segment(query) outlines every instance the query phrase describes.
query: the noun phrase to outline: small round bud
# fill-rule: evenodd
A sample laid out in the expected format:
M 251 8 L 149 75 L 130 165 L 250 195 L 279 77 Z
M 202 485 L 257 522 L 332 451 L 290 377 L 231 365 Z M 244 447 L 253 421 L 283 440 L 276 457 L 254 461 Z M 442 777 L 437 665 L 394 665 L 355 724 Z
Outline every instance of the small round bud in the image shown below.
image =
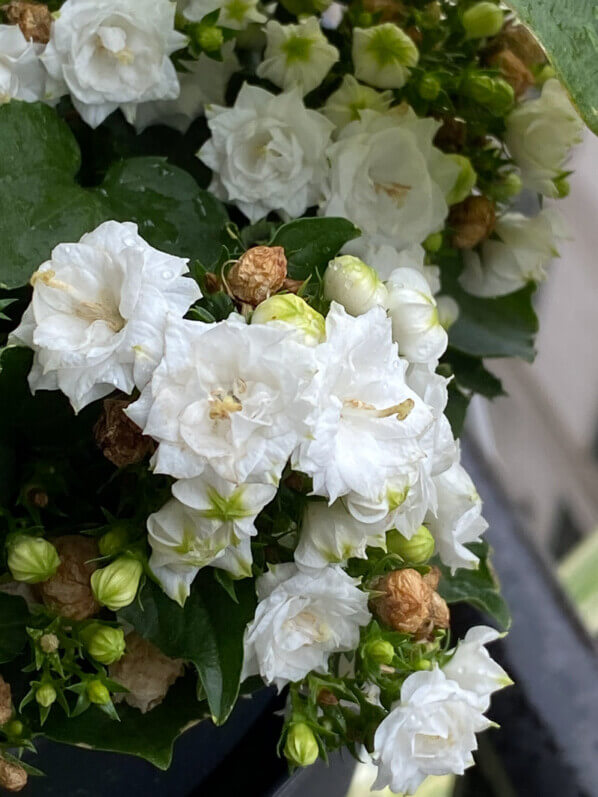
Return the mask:
M 546 81 L 555 77 L 556 77 L 556 71 L 551 65 L 547 64 L 537 73 L 536 78 L 536 85 L 539 87 L 543 86 Z
M 365 11 L 360 13 L 358 17 L 356 22 L 356 26 L 364 28 L 370 27 L 373 23 L 373 15 L 370 13 Z
M 43 538 L 39 537 L 19 536 L 9 546 L 7 562 L 14 580 L 32 584 L 43 582 L 52 577 L 56 572 L 60 564 L 60 559 L 54 546 Z
M 216 52 L 221 48 L 224 42 L 224 38 L 222 30 L 216 26 L 205 26 L 200 28 L 197 39 L 199 45 L 205 52 Z
M 501 31 L 503 23 L 503 12 L 494 2 L 478 2 L 466 10 L 463 14 L 462 19 L 462 23 L 468 39 L 489 37 L 497 35 Z
M 430 253 L 434 253 L 438 251 L 441 247 L 443 242 L 443 236 L 442 232 L 437 232 L 431 234 L 424 240 L 423 245 L 426 251 Z
M 449 206 L 461 202 L 469 196 L 477 181 L 477 175 L 473 167 L 469 158 L 459 154 L 449 154 L 448 157 L 461 169 L 453 186 L 446 197 L 446 201 Z
M 39 644 L 42 651 L 47 654 L 55 653 L 59 647 L 59 640 L 57 636 L 53 633 L 47 633 L 42 635 L 39 641 Z
M 99 551 L 102 556 L 114 556 L 121 552 L 125 548 L 129 541 L 129 536 L 128 529 L 123 526 L 116 525 L 98 539 L 98 545 Z
M 438 96 L 442 87 L 439 81 L 431 75 L 425 75 L 421 80 L 418 86 L 418 91 L 423 100 L 434 101 Z
M 48 708 L 57 700 L 57 694 L 54 686 L 50 683 L 44 683 L 35 691 L 35 700 L 41 707 Z
M 453 206 L 449 216 L 449 226 L 453 228 L 451 243 L 456 248 L 468 249 L 472 248 L 490 236 L 494 229 L 496 222 L 496 215 L 494 203 L 485 196 L 470 196 L 464 201 Z
M 490 197 L 500 202 L 507 202 L 522 191 L 523 185 L 521 178 L 516 172 L 511 172 L 499 181 L 489 186 L 487 192 Z
M 521 97 L 534 82 L 532 73 L 522 60 L 509 50 L 500 50 L 489 57 L 488 64 L 499 69 L 503 78 L 511 85 L 517 97 Z
M 111 700 L 109 691 L 105 685 L 98 679 L 95 679 L 88 682 L 86 688 L 87 696 L 91 703 L 98 705 L 107 705 Z
M 428 529 L 422 524 L 409 540 L 394 529 L 387 533 L 387 550 L 400 556 L 405 560 L 411 563 L 418 564 L 423 564 L 433 555 L 435 547 L 434 538 Z
M 311 765 L 317 760 L 319 753 L 318 744 L 314 734 L 307 724 L 303 723 L 296 723 L 290 726 L 285 743 L 284 752 L 285 756 L 290 763 L 296 766 L 305 767 Z
M 421 670 L 423 671 L 432 669 L 432 664 L 428 659 L 420 658 L 415 662 L 414 667 L 417 670 Z
M 373 640 L 366 645 L 364 652 L 366 657 L 371 661 L 377 664 L 391 665 L 395 654 L 394 649 L 391 643 L 382 639 L 376 639 L 378 640 Z
M 274 321 L 280 321 L 295 326 L 301 333 L 305 344 L 315 346 L 324 340 L 326 330 L 324 317 L 310 306 L 300 297 L 294 294 L 279 294 L 269 298 L 257 306 L 251 318 L 251 323 L 266 323 Z
M 90 656 L 100 663 L 105 665 L 109 665 L 121 659 L 125 651 L 125 642 L 123 628 L 116 628 L 98 623 L 93 623 L 82 632 L 82 636 L 86 649 Z
M 491 100 L 487 105 L 493 114 L 497 116 L 501 116 L 509 112 L 515 103 L 515 93 L 512 85 L 504 79 L 500 78 L 494 78 L 493 93 Z
M 91 577 L 91 586 L 94 597 L 101 604 L 113 611 L 117 611 L 129 605 L 135 598 L 143 570 L 141 562 L 134 557 L 125 555 L 120 557 L 107 566 L 95 571 Z
M 324 292 L 327 299 L 331 301 L 338 301 L 352 315 L 357 316 L 366 312 L 376 306 L 385 306 L 387 301 L 387 289 L 378 276 L 377 272 L 358 258 L 350 255 L 342 255 L 330 261 L 324 275 Z
M 256 306 L 281 289 L 287 276 L 287 261 L 283 247 L 277 246 L 256 246 L 247 250 L 232 267 L 226 276 L 227 285 L 236 299 L 243 303 Z
M 3 730 L 9 739 L 16 739 L 20 738 L 23 734 L 25 729 L 23 723 L 20 721 L 15 719 L 10 722 L 3 727 Z
M 554 181 L 554 185 L 556 189 L 558 198 L 564 198 L 568 196 L 570 192 L 570 184 L 568 180 L 564 177 L 560 177 Z

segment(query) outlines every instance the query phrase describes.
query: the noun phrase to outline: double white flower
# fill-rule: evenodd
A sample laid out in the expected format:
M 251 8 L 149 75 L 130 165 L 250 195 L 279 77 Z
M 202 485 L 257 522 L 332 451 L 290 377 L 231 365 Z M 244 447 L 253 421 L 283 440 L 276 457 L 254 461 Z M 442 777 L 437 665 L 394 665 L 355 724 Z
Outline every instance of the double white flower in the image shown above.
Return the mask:
M 7 102 L 12 98 L 30 102 L 34 102 L 43 99 L 45 90 L 46 74 L 39 57 L 44 46 L 31 41 L 27 41 L 18 25 L 0 25 L 0 104 Z

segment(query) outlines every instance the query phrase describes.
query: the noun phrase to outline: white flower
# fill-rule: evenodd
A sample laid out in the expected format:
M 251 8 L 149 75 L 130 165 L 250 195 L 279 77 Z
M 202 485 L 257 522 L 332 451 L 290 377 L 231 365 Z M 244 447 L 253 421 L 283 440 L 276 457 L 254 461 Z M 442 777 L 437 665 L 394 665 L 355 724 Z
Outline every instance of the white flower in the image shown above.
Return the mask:
M 410 69 L 418 64 L 419 53 L 412 39 L 394 23 L 389 22 L 369 28 L 355 28 L 353 34 L 352 56 L 354 64 L 356 78 L 377 87 L 385 89 L 400 88 L 408 81 Z
M 308 392 L 316 407 L 308 420 L 309 433 L 293 455 L 294 468 L 313 477 L 313 494 L 328 497 L 331 504 L 341 496 L 353 493 L 368 498 L 376 496 L 390 478 L 412 468 L 424 456 L 417 439 L 432 422 L 431 411 L 405 383 L 405 363 L 399 358 L 396 345 L 391 341 L 391 326 L 383 308 L 374 308 L 364 315 L 353 317 L 334 301 L 326 319 L 327 339 L 316 350 L 319 371 Z
M 373 267 L 383 281 L 388 280 L 393 272 L 399 268 L 412 268 L 424 275 L 429 286 L 429 292 L 435 296 L 441 288 L 439 267 L 425 264 L 425 249 L 419 244 L 414 244 L 405 249 L 397 250 L 394 246 L 386 244 L 376 245 L 364 235 L 347 243 L 343 248 L 343 252 L 358 256 Z
M 326 673 L 328 657 L 333 653 L 353 650 L 359 642 L 359 628 L 369 622 L 370 616 L 367 606 L 367 594 L 358 588 L 358 579 L 350 578 L 339 566 L 330 566 L 312 575 L 298 571 L 293 563 L 276 566 L 257 580 L 258 604 L 254 620 L 248 624 L 245 636 L 245 656 L 242 679 L 259 673 L 267 684 L 276 684 L 279 690 L 287 683 L 300 680 L 311 672 Z
M 453 572 L 459 567 L 471 569 L 477 566 L 478 559 L 465 545 L 472 542 L 479 542 L 481 536 L 489 525 L 481 515 L 482 503 L 471 479 L 464 468 L 456 462 L 450 468 L 434 478 L 438 501 L 436 513 L 429 513 L 425 522 L 435 539 L 438 553 L 443 563 L 451 568 Z
M 370 87 L 360 84 L 353 75 L 345 75 L 339 88 L 331 94 L 321 112 L 339 129 L 360 118 L 362 111 L 367 110 L 383 113 L 389 109 L 393 99 L 391 90 L 380 92 Z
M 317 18 L 312 16 L 302 20 L 297 24 L 282 25 L 275 20 L 270 20 L 265 27 L 267 42 L 264 59 L 257 68 L 257 74 L 285 90 L 298 86 L 304 96 L 320 84 L 334 63 L 338 62 L 339 54 L 337 48 L 330 44 L 321 29 Z
M 213 106 L 206 113 L 212 135 L 197 154 L 213 171 L 211 189 L 218 197 L 236 204 L 253 223 L 273 210 L 295 218 L 301 216 L 306 209 L 319 201 L 322 175 L 326 165 L 325 154 L 333 125 L 318 112 L 306 109 L 302 101 L 300 91 L 296 88 L 276 96 L 258 87 L 244 84 L 232 108 Z
M 295 551 L 295 561 L 300 569 L 309 571 L 325 567 L 331 563 L 344 563 L 351 557 L 366 558 L 366 547 L 377 547 L 386 550 L 386 525 L 384 521 L 376 523 L 364 523 L 356 520 L 340 500 L 330 506 L 325 502 L 309 502 L 302 521 L 299 543 Z
M 405 680 L 401 689 L 401 699 L 377 728 L 374 741 L 374 758 L 380 770 L 374 788 L 380 789 L 388 785 L 393 792 L 413 794 L 428 775 L 461 774 L 474 763 L 472 753 L 477 747 L 475 734 L 488 728 L 492 724 L 476 706 L 471 693 L 463 689 L 454 681 L 448 679 L 442 671 L 437 669 L 414 673 Z
M 460 309 L 458 304 L 454 298 L 448 295 L 436 296 L 437 307 L 440 324 L 447 330 L 457 321 L 460 314 Z
M 468 691 L 474 695 L 476 707 L 483 712 L 487 710 L 490 704 L 490 698 L 493 692 L 512 684 L 511 680 L 501 666 L 490 657 L 485 645 L 503 636 L 493 628 L 486 626 L 478 626 L 468 629 L 464 639 L 459 641 L 451 659 L 444 665 L 442 669 L 446 677 L 456 682 L 463 689 Z
M 413 363 L 429 363 L 435 367 L 439 359 L 445 351 L 448 343 L 447 333 L 440 323 L 436 302 L 431 294 L 428 282 L 422 273 L 412 268 L 399 268 L 392 273 L 387 284 L 388 294 L 388 310 L 392 322 L 393 338 L 399 345 L 399 353 Z
M 44 96 L 45 72 L 38 55 L 44 46 L 26 40 L 18 25 L 0 25 L 0 104 L 8 101 L 12 98 L 30 102 L 40 101 Z
M 33 392 L 39 389 L 59 389 L 68 396 L 76 412 L 95 400 L 107 395 L 115 388 L 130 394 L 135 386 L 143 388 L 162 354 L 164 329 L 167 317 L 182 317 L 194 301 L 202 296 L 194 280 L 181 276 L 188 272 L 187 261 L 155 249 L 138 236 L 136 223 L 108 221 L 82 237 L 78 243 L 63 243 L 55 247 L 49 260 L 42 264 L 32 278 L 33 296 L 19 327 L 11 334 L 10 343 L 29 346 L 36 353 L 28 382 Z
M 208 464 L 224 479 L 239 484 L 246 481 L 276 483 L 301 433 L 309 405 L 302 399 L 303 383 L 313 375 L 313 349 L 293 341 L 294 329 L 288 326 L 264 324 L 246 325 L 240 316 L 232 316 L 216 325 L 192 321 L 174 321 L 166 326 L 164 357 L 139 400 L 127 408 L 127 414 L 160 444 L 152 460 L 153 470 L 179 478 L 192 478 L 202 474 Z
M 225 481 L 208 467 L 200 477 L 177 481 L 172 488 L 173 498 L 158 511 L 149 516 L 147 523 L 149 542 L 153 552 L 148 564 L 168 595 L 182 605 L 188 596 L 191 583 L 200 569 L 224 557 L 227 552 L 257 533 L 254 523 L 256 516 L 275 495 L 277 489 L 271 485 L 251 484 L 240 485 Z M 252 575 L 250 569 L 238 575 Z
M 535 217 L 527 217 L 519 213 L 508 213 L 498 220 L 495 229 L 497 239 L 488 239 L 482 244 L 480 251 L 464 250 L 464 268 L 460 278 L 461 285 L 470 293 L 477 296 L 499 296 L 516 291 L 530 282 L 542 282 L 546 275 L 546 267 L 554 257 L 558 256 L 557 241 L 569 237 L 564 221 L 557 210 L 551 208 L 540 211 Z
M 584 125 L 571 103 L 566 91 L 557 79 L 550 79 L 543 85 L 541 97 L 525 101 L 516 107 L 507 118 L 507 127 L 505 141 L 513 159 L 521 171 L 524 186 L 550 197 L 557 197 L 559 192 L 555 182 L 562 174 L 571 148 L 581 142 Z
M 360 315 L 377 306 L 385 307 L 387 303 L 387 290 L 375 270 L 358 258 L 350 255 L 341 255 L 329 262 L 324 275 L 324 288 L 325 296 L 328 300 L 338 302 L 352 315 Z
M 430 118 L 419 119 L 409 106 L 401 105 L 385 114 L 363 111 L 360 119 L 342 128 L 338 141 L 329 147 L 330 172 L 325 188 L 325 199 L 321 206 L 321 215 L 346 217 L 356 224 L 372 245 L 390 244 L 400 249 L 422 243 L 429 234 L 441 229 L 448 212 L 445 197 L 457 178 L 459 167 L 431 143 L 440 123 Z
M 186 37 L 174 30 L 175 5 L 167 0 L 135 0 L 134 4 L 126 0 L 66 0 L 52 28 L 51 38 L 41 57 L 51 77 L 58 83 L 63 83 L 65 92 L 70 92 L 73 103 L 85 121 L 95 128 L 111 113 L 120 107 L 129 121 L 134 121 L 137 104 L 153 100 L 174 99 L 179 95 L 179 85 L 176 71 L 169 57 L 171 53 L 186 45 Z
M 222 51 L 222 61 L 215 60 L 202 52 L 197 60 L 180 62 L 185 71 L 179 72 L 180 94 L 176 100 L 161 100 L 139 104 L 135 119 L 135 128 L 139 132 L 152 125 L 159 124 L 171 127 L 184 134 L 195 119 L 202 113 L 206 104 L 223 104 L 226 87 L 231 76 L 240 66 L 234 51 L 234 41 L 223 44 Z
M 246 28 L 251 23 L 264 23 L 267 18 L 264 14 L 258 11 L 258 0 L 210 0 L 179 0 L 182 14 L 190 21 L 199 22 L 207 15 L 219 8 L 218 24 L 224 27 L 238 30 Z

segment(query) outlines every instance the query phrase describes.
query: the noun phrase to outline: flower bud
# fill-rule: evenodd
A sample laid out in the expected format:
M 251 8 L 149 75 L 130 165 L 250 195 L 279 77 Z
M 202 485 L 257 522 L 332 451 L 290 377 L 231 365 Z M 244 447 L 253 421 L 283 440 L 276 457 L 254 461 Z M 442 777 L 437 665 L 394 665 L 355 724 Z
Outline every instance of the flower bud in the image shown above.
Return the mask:
M 98 545 L 99 551 L 102 556 L 115 556 L 123 551 L 130 539 L 127 527 L 120 525 L 116 525 L 98 539 Z
M 107 566 L 95 571 L 91 578 L 91 586 L 93 594 L 98 602 L 113 611 L 117 611 L 129 605 L 135 598 L 143 570 L 141 562 L 132 556 L 125 555 L 118 558 Z
M 420 658 L 415 662 L 414 667 L 417 670 L 428 670 L 432 669 L 432 664 L 429 659 Z
M 238 301 L 251 305 L 256 306 L 267 299 L 282 288 L 287 274 L 287 261 L 283 247 L 277 246 L 256 246 L 247 250 L 232 267 L 226 276 L 226 281 L 229 289 Z
M 214 26 L 200 26 L 197 37 L 198 44 L 206 53 L 219 51 L 224 42 L 224 37 L 221 28 Z
M 460 202 L 469 196 L 477 181 L 477 175 L 473 167 L 469 158 L 459 154 L 449 154 L 448 157 L 459 166 L 460 170 L 454 185 L 446 196 L 446 201 L 449 206 Z
M 509 50 L 501 50 L 491 55 L 488 61 L 489 64 L 499 69 L 503 78 L 512 86 L 516 97 L 522 96 L 530 86 L 534 85 L 534 78 L 531 72 L 528 68 L 514 53 Z
M 500 202 L 507 202 L 521 192 L 523 185 L 521 177 L 515 172 L 511 172 L 504 176 L 500 181 L 489 186 L 487 192 L 490 197 Z
M 55 653 L 59 647 L 59 640 L 55 633 L 47 633 L 42 635 L 39 641 L 40 648 L 44 653 L 49 654 Z
M 478 2 L 466 10 L 463 14 L 462 19 L 462 23 L 468 39 L 489 37 L 497 35 L 501 31 L 503 23 L 503 12 L 494 2 Z
M 372 662 L 378 664 L 390 665 L 392 663 L 395 654 L 394 649 L 391 643 L 382 639 L 376 639 L 378 640 L 373 640 L 366 644 L 364 651 L 365 657 Z
M 12 713 L 12 697 L 10 685 L 5 681 L 0 674 L 0 726 L 5 725 L 11 719 Z
M 57 700 L 57 694 L 54 686 L 50 683 L 44 683 L 35 691 L 35 700 L 42 708 L 48 708 Z
M 458 319 L 460 312 L 459 305 L 453 297 L 446 295 L 436 296 L 438 317 L 441 326 L 447 331 Z
M 555 77 L 556 77 L 556 72 L 551 65 L 547 64 L 537 73 L 536 78 L 536 85 L 539 87 L 543 86 L 547 81 Z
M 377 272 L 358 258 L 350 255 L 342 255 L 330 261 L 324 275 L 324 292 L 327 300 L 340 302 L 351 315 L 358 316 L 377 306 L 385 306 L 387 299 L 387 289 L 378 276 Z
M 90 585 L 90 576 L 96 568 L 94 560 L 98 555 L 97 543 L 94 539 L 80 535 L 66 535 L 54 539 L 54 543 L 59 553 L 61 564 L 54 576 L 37 587 L 45 605 L 59 615 L 75 620 L 82 620 L 94 615 L 100 608 L 92 593 Z
M 443 236 L 442 232 L 431 233 L 424 241 L 423 244 L 425 250 L 430 253 L 434 253 L 438 251 L 441 247 L 443 242 Z
M 86 688 L 87 696 L 91 703 L 98 705 L 107 705 L 111 700 L 110 693 L 106 686 L 98 679 L 95 679 L 88 682 Z
M 10 792 L 19 792 L 26 786 L 28 777 L 26 772 L 22 766 L 8 761 L 0 756 L 0 787 Z
M 389 627 L 400 632 L 413 634 L 418 638 L 428 638 L 433 632 L 435 627 L 444 628 L 448 627 L 449 619 L 448 608 L 445 602 L 434 590 L 430 583 L 415 570 L 409 568 L 390 572 L 378 580 L 372 587 L 378 594 L 371 602 L 372 608 L 378 618 Z
M 513 106 L 515 101 L 515 93 L 513 88 L 504 78 L 494 78 L 493 92 L 492 97 L 487 106 L 492 113 L 497 116 L 502 116 L 507 114 Z
M 25 38 L 25 39 L 44 44 L 49 42 L 52 22 L 52 16 L 46 4 L 34 2 L 21 2 L 18 0 L 8 3 L 3 9 L 7 22 L 11 24 L 18 24 Z
M 124 410 L 132 402 L 128 400 L 114 399 L 104 399 L 102 412 L 94 427 L 94 433 L 95 441 L 105 457 L 113 464 L 118 467 L 122 467 L 139 462 L 154 450 L 155 444 L 151 438 L 143 435 L 142 430 L 129 418 L 124 414 Z
M 16 719 L 9 722 L 3 727 L 3 731 L 10 740 L 14 740 L 19 739 L 23 735 L 25 728 L 24 724 Z
M 421 80 L 418 86 L 418 91 L 423 100 L 434 101 L 438 96 L 442 87 L 439 81 L 431 75 L 424 75 Z
M 434 539 L 428 529 L 422 524 L 409 540 L 395 529 L 388 532 L 386 538 L 388 551 L 397 554 L 407 561 L 416 564 L 423 564 L 433 555 L 435 547 Z
M 314 734 L 307 724 L 301 722 L 292 724 L 287 734 L 284 750 L 285 756 L 290 763 L 296 766 L 303 767 L 309 766 L 317 760 L 319 753 L 318 744 Z
M 462 93 L 487 108 L 495 115 L 499 116 L 504 115 L 510 110 L 514 103 L 514 90 L 504 79 L 482 74 L 469 74 L 462 83 Z
M 409 80 L 410 68 L 416 66 L 420 57 L 417 47 L 409 36 L 400 28 L 389 21 L 377 26 L 366 28 L 356 27 L 353 32 L 352 53 L 356 78 L 378 88 L 400 88 Z
M 294 294 L 279 294 L 269 298 L 257 306 L 251 318 L 251 323 L 266 323 L 274 321 L 280 321 L 296 327 L 300 332 L 305 344 L 315 346 L 325 339 L 325 320 L 323 316 L 311 307 L 300 297 Z
M 124 632 L 122 628 L 116 628 L 98 623 L 92 623 L 83 631 L 81 635 L 87 651 L 91 657 L 100 663 L 105 665 L 109 665 L 121 659 L 125 651 L 125 645 Z
M 554 185 L 556 189 L 557 193 L 557 197 L 561 199 L 568 196 L 570 192 L 570 183 L 564 176 L 554 180 Z
M 15 580 L 32 584 L 44 582 L 55 574 L 60 564 L 60 559 L 55 547 L 42 537 L 30 537 L 22 534 L 9 544 L 7 563 L 12 575 Z
M 494 202 L 484 196 L 470 196 L 464 201 L 453 206 L 449 216 L 449 225 L 453 228 L 452 245 L 457 248 L 471 249 L 484 240 L 493 232 L 496 221 Z

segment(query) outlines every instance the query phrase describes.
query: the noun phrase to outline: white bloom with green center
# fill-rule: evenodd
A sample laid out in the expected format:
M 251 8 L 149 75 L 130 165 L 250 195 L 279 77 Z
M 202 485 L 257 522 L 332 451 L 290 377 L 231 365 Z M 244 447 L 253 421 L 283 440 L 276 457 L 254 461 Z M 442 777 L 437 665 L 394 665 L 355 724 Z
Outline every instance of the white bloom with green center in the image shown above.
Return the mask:
M 359 642 L 360 628 L 372 619 L 367 607 L 368 594 L 358 588 L 359 580 L 349 577 L 340 567 L 332 565 L 311 574 L 299 571 L 294 563 L 272 566 L 270 571 L 258 578 L 256 583 L 258 603 L 254 618 L 247 627 L 244 641 L 245 653 L 241 680 L 259 673 L 267 685 L 274 684 L 281 690 L 287 683 L 300 680 L 311 672 L 327 673 L 328 657 L 333 653 L 354 650 Z
M 339 88 L 331 94 L 321 112 L 339 129 L 360 118 L 362 111 L 369 110 L 384 113 L 388 110 L 393 100 L 392 91 L 385 91 L 381 92 L 371 87 L 360 84 L 353 75 L 345 75 Z
M 275 323 L 289 325 L 295 329 L 299 340 L 306 345 L 315 346 L 324 341 L 326 329 L 324 317 L 310 306 L 300 297 L 295 294 L 277 294 L 270 297 L 257 306 L 251 317 L 251 324 Z
M 67 395 L 76 413 L 91 402 L 109 394 L 116 388 L 128 394 L 136 387 L 142 389 L 162 356 L 164 327 L 168 318 L 182 317 L 201 294 L 195 281 L 184 276 L 188 272 L 187 261 L 155 249 L 138 235 L 136 223 L 108 221 L 83 236 L 78 243 L 62 243 L 53 249 L 51 259 L 42 264 L 32 277 L 33 296 L 18 328 L 10 335 L 9 343 L 31 347 L 35 353 L 29 384 L 32 391 L 58 389 Z
M 366 547 L 386 548 L 386 522 L 366 523 L 356 520 L 340 500 L 330 506 L 324 501 L 313 501 L 309 503 L 303 517 L 298 545 L 294 555 L 295 561 L 300 569 L 308 572 L 323 568 L 332 563 L 345 564 L 349 558 L 367 558 Z
M 316 88 L 322 81 L 334 63 L 338 62 L 339 54 L 337 48 L 331 45 L 321 29 L 317 18 L 312 16 L 302 20 L 297 24 L 281 25 L 277 20 L 270 20 L 265 27 L 267 42 L 263 60 L 257 68 L 258 75 L 271 81 L 276 85 L 286 90 L 297 85 L 303 96 Z
M 245 29 L 250 23 L 264 23 L 267 18 L 258 8 L 258 0 L 210 0 L 179 0 L 179 8 L 184 17 L 193 22 L 199 22 L 207 15 L 219 9 L 218 24 L 224 27 L 239 30 Z
M 235 575 L 239 577 L 251 575 L 251 557 L 249 539 L 257 533 L 254 522 L 257 515 L 276 493 L 276 486 L 260 484 L 234 484 L 223 479 L 208 467 L 200 477 L 175 482 L 172 489 L 173 498 L 158 511 L 149 516 L 147 523 L 149 543 L 152 549 L 150 567 L 166 593 L 182 605 L 188 596 L 190 585 L 200 569 L 226 557 L 229 565 L 235 549 L 245 542 L 241 553 L 241 560 L 249 555 L 249 567 L 237 567 Z
M 436 302 L 432 295 L 426 277 L 414 268 L 398 268 L 391 275 L 387 283 L 388 297 L 388 311 L 392 321 L 393 339 L 399 344 L 399 353 L 412 363 L 430 364 L 434 369 L 448 344 L 448 336 L 440 322 Z
M 377 272 L 359 258 L 349 255 L 341 255 L 329 262 L 324 275 L 324 289 L 326 300 L 339 302 L 352 315 L 360 315 L 377 306 L 386 307 L 388 298 L 386 287 L 379 278 Z
M 410 68 L 416 66 L 419 60 L 419 52 L 413 41 L 403 30 L 393 23 L 389 22 L 369 28 L 355 28 L 353 34 L 352 54 L 356 78 L 378 88 L 386 89 L 401 88 L 409 78 Z
M 495 227 L 496 238 L 486 239 L 478 250 L 464 250 L 464 268 L 460 277 L 460 284 L 471 294 L 483 297 L 498 296 L 514 292 L 531 282 L 537 283 L 545 280 L 547 267 L 552 259 L 559 256 L 557 245 L 560 240 L 568 240 L 570 236 L 563 218 L 554 207 L 540 211 L 535 217 L 527 217 L 519 213 L 507 213 L 498 220 Z
M 45 71 L 39 57 L 40 53 L 43 49 L 42 45 L 26 40 L 18 25 L 0 25 L 0 104 L 7 102 L 12 98 L 30 102 L 40 101 L 44 98 L 45 76 Z

